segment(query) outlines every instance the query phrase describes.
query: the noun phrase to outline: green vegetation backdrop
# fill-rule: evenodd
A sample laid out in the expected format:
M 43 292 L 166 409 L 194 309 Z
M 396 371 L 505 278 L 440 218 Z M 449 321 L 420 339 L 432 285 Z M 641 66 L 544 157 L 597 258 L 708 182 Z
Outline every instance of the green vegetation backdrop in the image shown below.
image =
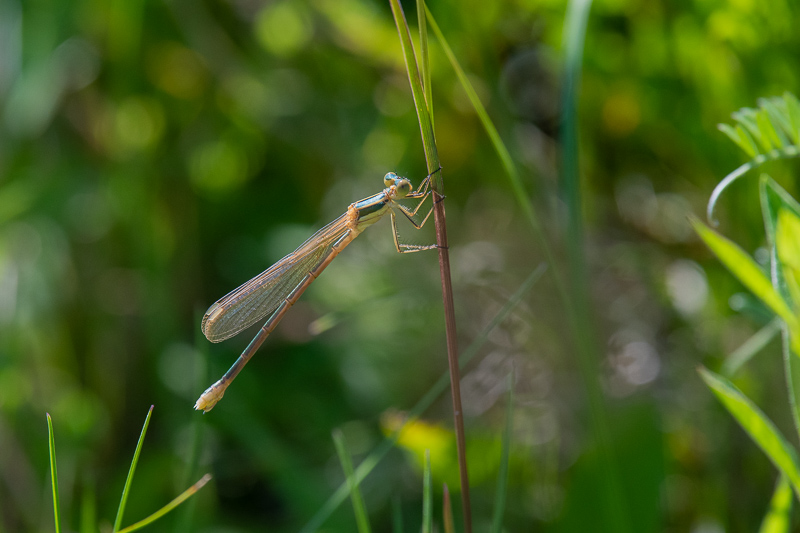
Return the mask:
M 251 338 L 250 332 L 215 346 L 199 334 L 200 317 L 210 304 L 287 253 L 354 201 L 378 192 L 389 169 L 418 182 L 428 173 L 389 2 L 374 0 L 188 1 L 2 0 L 0 15 L 0 532 L 53 531 L 45 411 L 54 419 L 64 528 L 109 531 L 142 422 L 151 403 L 156 405 L 123 524 L 129 524 L 156 510 L 208 471 L 215 480 L 151 531 L 298 531 L 344 480 L 330 433 L 341 428 L 357 464 L 447 368 L 436 253 L 397 255 L 385 220 L 359 237 L 307 292 L 212 412 L 203 415 L 191 409 L 196 397 L 223 373 Z M 623 513 L 632 531 L 755 531 L 766 510 L 778 474 L 702 383 L 695 370 L 701 363 L 713 368 L 773 317 L 719 265 L 694 234 L 686 215 L 703 213 L 712 187 L 743 159 L 715 125 L 762 96 L 800 91 L 798 8 L 789 2 L 596 0 L 589 15 L 578 110 L 581 186 L 595 330 L 583 332 L 597 347 L 599 372 L 625 504 Z M 509 370 L 516 368 L 511 471 L 504 524 L 507 531 L 611 531 L 603 518 L 605 479 L 570 333 L 552 279 L 545 274 L 464 371 L 463 385 L 476 531 L 486 530 L 493 514 Z M 429 6 L 508 147 L 559 255 L 564 247 L 564 207 L 559 198 L 558 139 L 566 2 L 552 0 L 438 1 Z M 460 344 L 465 348 L 544 258 L 481 124 L 436 40 L 431 38 L 433 109 L 444 178 Z M 448 396 L 441 397 L 362 485 L 374 529 L 388 531 L 393 499 L 399 503 L 407 531 L 417 531 L 422 507 L 419 453 L 431 447 L 435 487 L 457 490 Z M 749 252 L 766 261 L 756 178 L 744 178 L 723 195 L 720 206 L 721 227 Z M 737 384 L 791 435 L 777 340 L 755 358 Z M 325 522 L 325 531 L 354 531 L 353 511 L 347 501 Z M 769 172 L 796 197 L 796 164 L 770 165 Z M 406 231 L 411 242 L 432 243 L 432 233 Z M 404 6 L 412 24 L 415 6 Z

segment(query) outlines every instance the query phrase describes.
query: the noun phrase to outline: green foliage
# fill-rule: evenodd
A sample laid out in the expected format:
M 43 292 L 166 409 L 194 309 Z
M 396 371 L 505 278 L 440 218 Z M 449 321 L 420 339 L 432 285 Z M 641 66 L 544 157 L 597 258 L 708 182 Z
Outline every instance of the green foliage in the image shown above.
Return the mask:
M 423 473 L 423 495 L 422 518 L 422 525 L 421 529 L 422 533 L 432 533 L 433 529 L 433 499 L 431 471 L 430 450 L 426 450 Z
M 333 431 L 333 438 L 337 453 L 345 475 L 348 486 L 359 533 L 368 533 L 371 531 L 368 517 L 361 492 L 355 479 L 351 457 L 348 451 L 344 435 L 340 430 Z
M 343 428 L 374 530 L 389 530 L 396 515 L 409 531 L 420 524 L 422 482 L 416 459 L 383 433 L 382 415 L 392 408 L 449 431 L 441 310 L 434 254 L 396 257 L 387 225 L 377 227 L 347 249 L 301 299 L 215 411 L 204 417 L 192 412 L 193 400 L 240 354 L 247 338 L 211 345 L 198 334 L 200 318 L 210 303 L 272 264 L 358 199 L 379 192 L 387 170 L 418 181 L 429 173 L 390 3 L 368 0 L 106 2 L 99 0 L 9 0 L 0 5 L 0 527 L 9 533 L 43 530 L 52 515 L 43 411 L 57 423 L 61 529 L 98 532 L 118 508 L 134 438 L 140 434 L 139 411 L 158 403 L 124 516 L 146 516 L 209 470 L 216 486 L 159 521 L 159 530 L 296 532 L 312 520 L 310 531 L 355 531 L 347 484 L 330 485 L 337 461 L 330 430 Z M 628 517 L 635 531 L 757 530 L 776 471 L 693 374 L 698 362 L 716 371 L 740 347 L 735 383 L 788 437 L 800 418 L 786 413 L 784 380 L 797 387 L 797 358 L 786 348 L 787 377 L 779 373 L 781 321 L 714 259 L 690 228 L 686 214 L 702 211 L 710 191 L 741 150 L 721 138 L 713 126 L 756 96 L 799 91 L 797 12 L 791 2 L 686 2 L 675 4 L 593 1 L 583 31 L 566 22 L 569 2 L 502 0 L 479 3 L 435 2 L 419 31 L 406 5 L 437 148 L 444 169 L 459 340 L 469 349 L 463 367 L 466 421 L 485 460 L 472 486 L 477 529 L 490 530 L 496 511 L 502 447 L 508 443 L 510 456 L 503 522 L 505 532 L 602 530 L 609 475 L 592 428 L 595 406 L 576 357 L 575 340 L 584 339 L 597 354 L 599 397 L 611 407 L 606 436 L 616 455 Z M 757 180 L 740 180 L 716 209 L 725 231 L 769 276 L 788 307 L 795 305 L 781 270 L 766 268 L 785 199 L 766 183 L 768 208 L 757 209 Z M 587 304 L 577 308 L 594 327 L 573 327 L 563 301 L 574 286 L 562 261 L 570 244 L 565 221 L 582 220 Z M 796 144 L 775 106 L 763 116 L 727 121 L 751 140 L 753 153 Z M 565 43 L 584 37 L 572 116 L 579 151 L 562 152 Z M 512 439 L 504 444 L 506 375 L 512 362 L 517 372 Z M 792 161 L 768 161 L 770 173 L 787 195 L 799 195 Z M 559 174 L 563 155 L 576 165 L 580 202 L 564 200 Z M 549 273 L 507 308 L 505 303 L 543 261 Z M 433 501 L 442 501 L 441 462 L 433 456 Z M 729 483 L 731 471 L 742 472 L 743 483 Z M 763 235 L 762 219 L 777 228 Z
M 750 160 L 724 178 L 714 190 L 708 204 L 707 213 L 709 220 L 713 220 L 713 211 L 719 197 L 728 186 L 747 172 L 771 160 L 800 156 L 800 102 L 794 94 L 787 92 L 782 97 L 760 98 L 758 109 L 743 108 L 731 115 L 737 125 L 719 124 L 718 128 L 746 153 Z
M 151 405 L 140 435 L 131 465 L 127 476 L 113 530 L 119 533 L 130 533 L 140 529 L 156 521 L 174 509 L 202 488 L 211 478 L 210 474 L 205 475 L 192 486 L 159 510 L 142 520 L 120 530 L 120 528 L 131 485 L 153 409 Z M 55 440 L 51 417 L 47 413 L 50 456 L 50 465 L 54 507 L 55 527 L 56 532 L 60 532 L 60 509 L 58 491 L 58 480 L 56 463 Z M 84 510 L 84 516 L 89 514 Z
M 61 530 L 60 526 L 61 518 L 59 498 L 59 486 L 57 472 L 57 464 L 55 446 L 55 440 L 51 417 L 48 412 L 46 416 L 48 425 L 49 459 L 50 465 L 51 481 L 53 500 L 53 510 L 55 525 L 55 532 L 59 533 Z
M 771 263 L 771 278 L 738 246 L 708 228 L 696 219 L 691 221 L 700 237 L 734 276 L 784 322 L 784 358 L 790 401 L 796 427 L 800 435 L 800 417 L 798 409 L 798 361 L 800 357 L 800 324 L 798 320 L 800 304 L 800 205 L 773 180 L 767 176 L 762 176 L 760 184 L 761 204 Z M 790 444 L 766 415 L 731 382 L 702 367 L 699 373 L 727 409 L 779 470 L 781 477 L 768 512 L 762 523 L 761 531 L 785 531 L 789 530 L 791 501 L 787 496 L 789 484 L 800 499 L 800 461 L 795 447 Z M 767 152 L 786 148 L 788 134 L 796 145 L 798 136 L 794 125 L 798 123 L 794 111 L 798 105 L 795 97 L 787 93 L 783 100 L 762 100 L 760 111 L 745 109 L 733 115 L 739 124 L 736 129 L 729 127 L 720 128 L 752 157 L 759 153 L 749 136 L 754 137 Z M 729 370 L 737 368 L 741 360 L 753 355 L 733 354 L 731 363 L 726 365 Z M 763 345 L 763 341 L 755 339 L 760 333 L 751 339 L 752 351 Z
M 792 487 L 785 476 L 780 476 L 771 500 L 769 510 L 762 523 L 758 533 L 788 533 L 791 529 Z
M 710 229 L 697 219 L 693 219 L 692 223 L 701 238 L 720 260 L 749 290 L 766 304 L 771 310 L 785 321 L 794 331 L 797 327 L 797 320 L 792 310 L 777 291 L 773 287 L 767 275 L 763 272 L 755 261 L 733 242 Z
M 131 485 L 141 452 L 145 437 L 150 421 L 154 406 L 151 406 L 149 410 L 142 428 L 124 486 L 112 532 L 116 532 L 120 530 L 123 516 L 130 492 Z
M 506 425 L 502 442 L 502 453 L 500 466 L 498 470 L 498 479 L 495 498 L 491 533 L 501 533 L 504 513 L 506 508 L 508 485 L 510 451 L 513 435 L 513 427 L 514 399 L 513 390 L 515 379 L 513 371 L 508 377 L 508 392 L 506 418 Z
M 704 368 L 699 368 L 701 376 L 727 409 L 764 452 L 783 475 L 789 479 L 796 493 L 800 498 L 800 461 L 795 450 L 760 409 L 745 396 L 728 380 Z

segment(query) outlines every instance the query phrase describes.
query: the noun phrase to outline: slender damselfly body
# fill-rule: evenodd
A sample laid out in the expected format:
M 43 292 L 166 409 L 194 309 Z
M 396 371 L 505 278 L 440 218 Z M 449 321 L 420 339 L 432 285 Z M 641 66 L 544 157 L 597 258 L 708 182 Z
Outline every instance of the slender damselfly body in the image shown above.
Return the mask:
M 418 229 L 424 225 L 433 210 L 432 206 L 420 222 L 417 213 L 431 192 L 429 174 L 415 191 L 409 180 L 389 171 L 384 178 L 385 188 L 382 192 L 351 204 L 346 213 L 319 230 L 298 248 L 263 272 L 216 302 L 207 311 L 202 321 L 202 331 L 210 342 L 222 342 L 268 316 L 267 320 L 237 360 L 224 376 L 205 391 L 196 402 L 195 409 L 207 412 L 222 398 L 227 388 L 296 301 L 333 259 L 367 227 L 375 223 L 388 213 L 391 219 L 395 245 L 398 252 L 404 253 L 436 248 L 436 245 L 424 246 L 404 244 L 399 242 L 395 217 L 396 212 L 404 216 Z M 417 200 L 418 204 L 412 210 L 397 200 Z

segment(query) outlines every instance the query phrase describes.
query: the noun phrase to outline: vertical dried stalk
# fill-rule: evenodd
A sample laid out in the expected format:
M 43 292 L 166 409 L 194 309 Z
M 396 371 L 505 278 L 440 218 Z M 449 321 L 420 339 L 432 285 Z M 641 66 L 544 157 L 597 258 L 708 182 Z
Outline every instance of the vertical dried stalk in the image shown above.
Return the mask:
M 446 230 L 446 218 L 443 200 L 441 170 L 434 135 L 430 107 L 421 81 L 417 59 L 413 46 L 408 25 L 399 0 L 389 0 L 398 30 L 413 97 L 420 125 L 422 140 L 433 191 L 434 217 L 439 258 L 445 317 L 447 352 L 450 374 L 454 421 L 456 436 L 465 532 L 472 533 L 470 495 L 465 450 L 465 441 L 461 401 L 456 328 L 450 271 L 449 253 Z M 424 2 L 419 11 L 425 12 Z M 422 40 L 424 45 L 425 39 L 423 35 Z

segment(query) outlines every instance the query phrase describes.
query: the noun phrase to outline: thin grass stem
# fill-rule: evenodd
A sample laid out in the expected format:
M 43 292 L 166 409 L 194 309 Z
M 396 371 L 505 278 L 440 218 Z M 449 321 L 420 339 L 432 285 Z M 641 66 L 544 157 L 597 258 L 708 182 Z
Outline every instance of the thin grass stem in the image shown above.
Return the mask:
M 346 442 L 343 434 L 340 429 L 335 429 L 332 434 L 336 450 L 345 475 L 348 486 L 359 533 L 370 533 L 370 528 L 365 506 L 362 496 L 355 478 L 353 466 L 350 454 L 347 450 Z
M 113 529 L 115 533 L 119 532 L 127 501 L 129 495 L 133 477 L 137 466 L 146 432 L 155 406 L 151 405 L 148 411 L 136 448 L 126 481 L 123 490 L 118 510 Z
M 55 446 L 54 433 L 51 416 L 47 412 L 46 416 L 48 427 L 49 453 L 51 477 L 54 510 L 55 532 L 60 533 L 60 512 L 59 495 L 57 469 Z
M 159 510 L 144 519 L 118 531 L 118 533 L 129 533 L 142 528 L 156 521 L 168 513 L 197 492 L 213 477 L 209 474 L 205 474 L 201 479 Z
M 515 379 L 513 369 L 508 378 L 508 392 L 506 416 L 506 424 L 503 437 L 500 467 L 498 474 L 498 480 L 495 498 L 494 512 L 491 533 L 501 533 L 506 501 L 508 486 L 508 479 L 510 455 L 510 448 L 512 436 L 513 424 L 513 419 L 514 383 Z
M 443 528 L 445 533 L 455 533 L 454 520 L 452 509 L 451 499 L 448 487 L 445 482 L 443 485 Z
M 432 517 L 433 513 L 433 502 L 432 487 L 430 450 L 426 448 L 425 452 L 423 478 L 423 500 L 422 533 L 432 533 L 433 525 L 433 521 Z
M 394 496 L 392 500 L 392 513 L 393 533 L 403 533 L 403 522 L 401 502 L 399 496 Z
M 587 395 L 594 440 L 601 457 L 602 476 L 605 480 L 604 504 L 609 529 L 618 532 L 630 531 L 630 527 L 616 459 L 610 437 L 609 418 L 605 405 L 604 396 L 598 380 L 600 357 L 592 319 L 589 281 L 590 277 L 584 250 L 583 221 L 579 167 L 578 130 L 578 93 L 581 77 L 583 52 L 591 0 L 571 0 L 568 7 L 564 31 L 564 51 L 565 63 L 561 103 L 560 156 L 561 180 L 568 213 L 567 232 L 567 254 L 571 305 L 568 312 L 576 337 L 578 362 Z

